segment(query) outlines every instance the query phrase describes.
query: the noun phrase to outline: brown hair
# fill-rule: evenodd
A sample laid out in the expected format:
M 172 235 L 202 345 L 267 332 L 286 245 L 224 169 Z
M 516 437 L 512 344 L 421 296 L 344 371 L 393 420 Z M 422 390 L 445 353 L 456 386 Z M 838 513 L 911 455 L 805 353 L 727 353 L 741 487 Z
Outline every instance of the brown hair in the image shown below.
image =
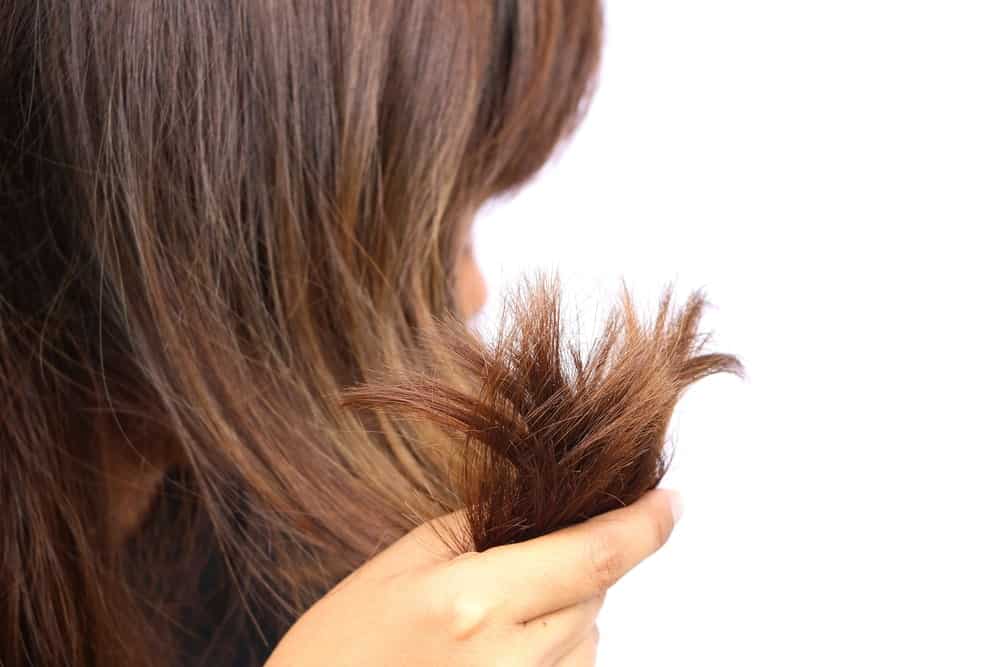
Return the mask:
M 593 80 L 601 38 L 597 0 L 317 0 L 206 2 L 8 0 L 0 8 L 0 340 L 0 663 L 57 665 L 167 664 L 195 659 L 219 665 L 265 624 L 283 628 L 335 582 L 410 527 L 424 497 L 440 508 L 463 502 L 443 471 L 451 454 L 420 443 L 440 442 L 431 426 L 341 407 L 341 389 L 366 381 L 372 368 L 401 367 L 420 349 L 418 330 L 454 310 L 450 289 L 458 228 L 484 200 L 528 180 L 575 124 Z M 113 544 L 111 486 L 115 460 L 172 465 L 162 496 L 126 549 Z M 217 613 L 196 657 L 182 649 L 194 628 L 176 625 L 203 605 L 205 554 L 217 554 L 224 567 Z
M 627 290 L 606 318 L 602 331 L 587 350 L 565 325 L 558 280 L 542 276 L 508 295 L 496 339 L 486 342 L 452 319 L 425 331 L 426 347 L 439 351 L 431 364 L 393 369 L 378 380 L 343 392 L 343 404 L 429 420 L 465 440 L 455 477 L 467 521 L 458 532 L 440 534 L 456 553 L 471 548 L 480 551 L 537 537 L 631 503 L 658 484 L 666 472 L 671 454 L 664 444 L 667 427 L 680 396 L 693 382 L 718 372 L 743 375 L 743 364 L 733 355 L 704 352 L 710 336 L 699 332 L 699 323 L 706 301 L 699 291 L 677 308 L 670 287 L 663 294 L 653 323 L 643 323 Z M 449 376 L 438 373 L 442 357 L 479 380 L 468 387 L 449 383 Z

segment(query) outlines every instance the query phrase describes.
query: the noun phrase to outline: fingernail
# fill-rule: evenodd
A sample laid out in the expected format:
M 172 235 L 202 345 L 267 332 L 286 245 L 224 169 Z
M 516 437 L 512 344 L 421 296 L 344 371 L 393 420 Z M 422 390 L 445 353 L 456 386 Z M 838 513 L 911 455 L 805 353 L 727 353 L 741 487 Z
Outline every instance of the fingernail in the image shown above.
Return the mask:
M 682 497 L 678 491 L 669 488 L 666 493 L 670 501 L 670 510 L 675 524 L 680 521 L 681 517 L 683 514 L 684 505 Z

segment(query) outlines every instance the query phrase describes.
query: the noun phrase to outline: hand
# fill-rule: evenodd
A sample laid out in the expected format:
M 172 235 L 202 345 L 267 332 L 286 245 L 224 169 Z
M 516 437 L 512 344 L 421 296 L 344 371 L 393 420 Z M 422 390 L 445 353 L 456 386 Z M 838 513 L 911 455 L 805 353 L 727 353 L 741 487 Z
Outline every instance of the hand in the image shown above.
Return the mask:
M 346 578 L 297 621 L 279 644 L 265 667 L 357 666 L 362 665 L 503 665 L 564 667 L 594 664 L 597 642 L 596 619 L 607 589 L 666 542 L 681 508 L 676 493 L 655 489 L 628 507 L 605 513 L 590 520 L 526 542 L 451 557 L 431 523 L 418 527 Z M 458 526 L 464 515 L 460 512 L 435 520 L 445 530 Z

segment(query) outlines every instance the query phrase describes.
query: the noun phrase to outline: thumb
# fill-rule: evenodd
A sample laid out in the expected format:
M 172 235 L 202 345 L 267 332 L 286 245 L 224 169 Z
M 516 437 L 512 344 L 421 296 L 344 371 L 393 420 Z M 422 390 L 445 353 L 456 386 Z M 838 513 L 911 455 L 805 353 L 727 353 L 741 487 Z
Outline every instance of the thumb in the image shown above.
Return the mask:
M 381 576 L 392 576 L 401 572 L 438 564 L 448 561 L 460 555 L 474 550 L 471 538 L 467 513 L 464 509 L 438 517 L 415 528 L 380 553 L 366 565 L 366 569 Z

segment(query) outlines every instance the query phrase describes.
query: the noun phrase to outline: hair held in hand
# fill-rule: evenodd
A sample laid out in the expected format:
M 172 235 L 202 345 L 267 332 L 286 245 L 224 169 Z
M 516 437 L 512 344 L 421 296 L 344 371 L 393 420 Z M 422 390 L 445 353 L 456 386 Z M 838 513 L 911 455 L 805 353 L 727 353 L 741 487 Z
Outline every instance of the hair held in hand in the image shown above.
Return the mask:
M 497 337 L 485 342 L 457 322 L 443 322 L 425 337 L 429 356 L 460 367 L 481 383 L 465 387 L 454 385 L 423 368 L 396 369 L 377 380 L 348 390 L 341 398 L 345 404 L 428 421 L 458 436 L 463 445 L 455 460 L 457 490 L 468 516 L 469 534 L 447 536 L 456 549 L 471 545 L 478 551 L 539 536 L 631 503 L 656 486 L 666 472 L 670 456 L 664 445 L 668 424 L 681 394 L 697 380 L 722 371 L 742 375 L 742 365 L 734 355 L 704 352 L 708 336 L 699 332 L 699 321 L 706 302 L 700 292 L 690 296 L 682 307 L 676 307 L 672 288 L 665 291 L 653 322 L 642 322 L 627 290 L 607 317 L 595 342 L 586 348 L 567 331 L 557 280 L 544 277 L 515 291 L 507 300 Z

